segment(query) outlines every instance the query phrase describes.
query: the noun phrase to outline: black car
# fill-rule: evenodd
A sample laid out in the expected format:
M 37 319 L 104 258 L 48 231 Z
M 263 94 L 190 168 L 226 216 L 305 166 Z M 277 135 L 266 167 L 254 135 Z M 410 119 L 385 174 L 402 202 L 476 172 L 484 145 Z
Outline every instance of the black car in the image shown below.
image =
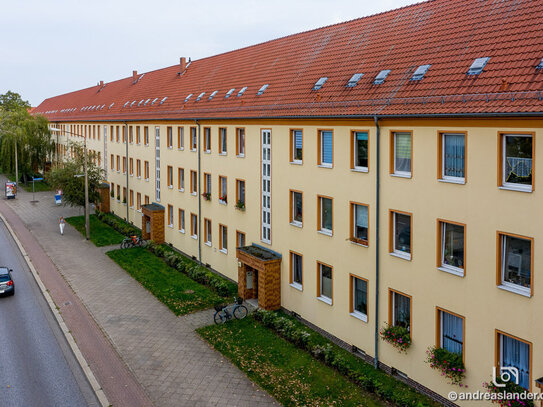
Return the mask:
M 15 291 L 15 287 L 12 278 L 11 273 L 13 270 L 6 267 L 0 266 L 0 296 L 7 295 L 14 295 Z

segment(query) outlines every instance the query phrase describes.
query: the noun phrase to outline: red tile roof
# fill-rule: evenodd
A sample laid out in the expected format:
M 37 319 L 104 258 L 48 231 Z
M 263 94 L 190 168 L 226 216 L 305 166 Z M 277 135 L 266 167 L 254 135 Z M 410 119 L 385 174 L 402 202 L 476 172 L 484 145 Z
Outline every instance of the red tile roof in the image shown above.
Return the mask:
M 242 118 L 257 117 L 375 115 L 422 115 L 483 113 L 518 114 L 543 112 L 543 69 L 536 69 L 543 56 L 543 0 L 433 0 L 387 12 L 285 37 L 192 62 L 181 76 L 177 65 L 139 75 L 136 84 L 131 77 L 47 99 L 34 110 L 54 120 L 123 120 L 194 118 Z M 466 74 L 473 61 L 480 57 L 491 57 L 481 74 L 472 77 Z M 416 68 L 425 64 L 432 64 L 421 81 L 409 80 Z M 374 78 L 383 69 L 392 70 L 382 85 L 373 85 Z M 354 88 L 346 88 L 346 83 L 355 72 L 365 74 Z M 319 91 L 312 91 L 314 84 L 321 76 L 330 78 Z M 255 95 L 264 84 L 270 85 L 261 96 Z M 242 97 L 237 97 L 237 92 L 244 86 L 249 87 Z M 226 92 L 232 88 L 236 89 L 231 98 L 225 99 Z M 211 100 L 207 99 L 215 89 L 218 94 Z M 202 99 L 196 103 L 197 95 L 206 92 Z M 184 102 L 188 94 L 193 94 L 189 101 Z

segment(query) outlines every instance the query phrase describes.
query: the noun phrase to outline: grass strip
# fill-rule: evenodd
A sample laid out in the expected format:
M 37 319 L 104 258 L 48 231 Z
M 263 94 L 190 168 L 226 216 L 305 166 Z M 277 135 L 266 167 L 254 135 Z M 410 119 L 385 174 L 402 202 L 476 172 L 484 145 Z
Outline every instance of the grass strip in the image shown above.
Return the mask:
M 102 222 L 94 215 L 90 215 L 89 219 L 90 227 L 90 240 L 98 247 L 106 246 L 115 244 L 119 244 L 124 240 L 124 236 L 106 224 Z M 75 216 L 64 219 L 75 228 L 83 235 L 85 235 L 85 216 Z

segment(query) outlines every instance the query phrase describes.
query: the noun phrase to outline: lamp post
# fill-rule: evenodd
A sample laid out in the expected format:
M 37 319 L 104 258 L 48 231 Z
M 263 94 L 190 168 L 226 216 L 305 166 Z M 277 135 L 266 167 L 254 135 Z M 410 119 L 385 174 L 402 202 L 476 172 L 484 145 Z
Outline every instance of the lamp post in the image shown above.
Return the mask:
M 90 229 L 89 212 L 89 208 L 88 177 L 88 173 L 87 162 L 88 158 L 86 142 L 86 136 L 84 136 L 84 178 L 85 200 L 85 223 L 86 239 L 89 240 L 90 238 Z M 50 131 L 55 132 L 60 132 L 61 129 L 53 127 L 49 127 Z M 66 133 L 81 137 L 81 135 L 65 130 Z

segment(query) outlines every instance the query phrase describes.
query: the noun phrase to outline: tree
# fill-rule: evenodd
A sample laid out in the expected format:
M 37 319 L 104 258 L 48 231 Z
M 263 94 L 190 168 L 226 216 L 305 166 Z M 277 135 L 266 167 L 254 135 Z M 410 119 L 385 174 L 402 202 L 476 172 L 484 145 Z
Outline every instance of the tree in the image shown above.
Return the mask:
M 0 95 L 0 109 L 5 111 L 10 112 L 16 111 L 22 109 L 27 110 L 31 107 L 28 101 L 24 101 L 19 94 L 14 92 L 9 91 L 5 94 Z
M 55 188 L 63 190 L 63 201 L 71 206 L 85 206 L 84 172 L 84 154 L 83 147 L 78 143 L 72 144 L 74 151 L 74 158 L 66 162 L 63 167 L 54 168 L 47 176 L 48 183 Z M 99 201 L 99 196 L 98 188 L 103 176 L 103 170 L 88 159 L 87 167 L 89 191 L 89 203 Z

